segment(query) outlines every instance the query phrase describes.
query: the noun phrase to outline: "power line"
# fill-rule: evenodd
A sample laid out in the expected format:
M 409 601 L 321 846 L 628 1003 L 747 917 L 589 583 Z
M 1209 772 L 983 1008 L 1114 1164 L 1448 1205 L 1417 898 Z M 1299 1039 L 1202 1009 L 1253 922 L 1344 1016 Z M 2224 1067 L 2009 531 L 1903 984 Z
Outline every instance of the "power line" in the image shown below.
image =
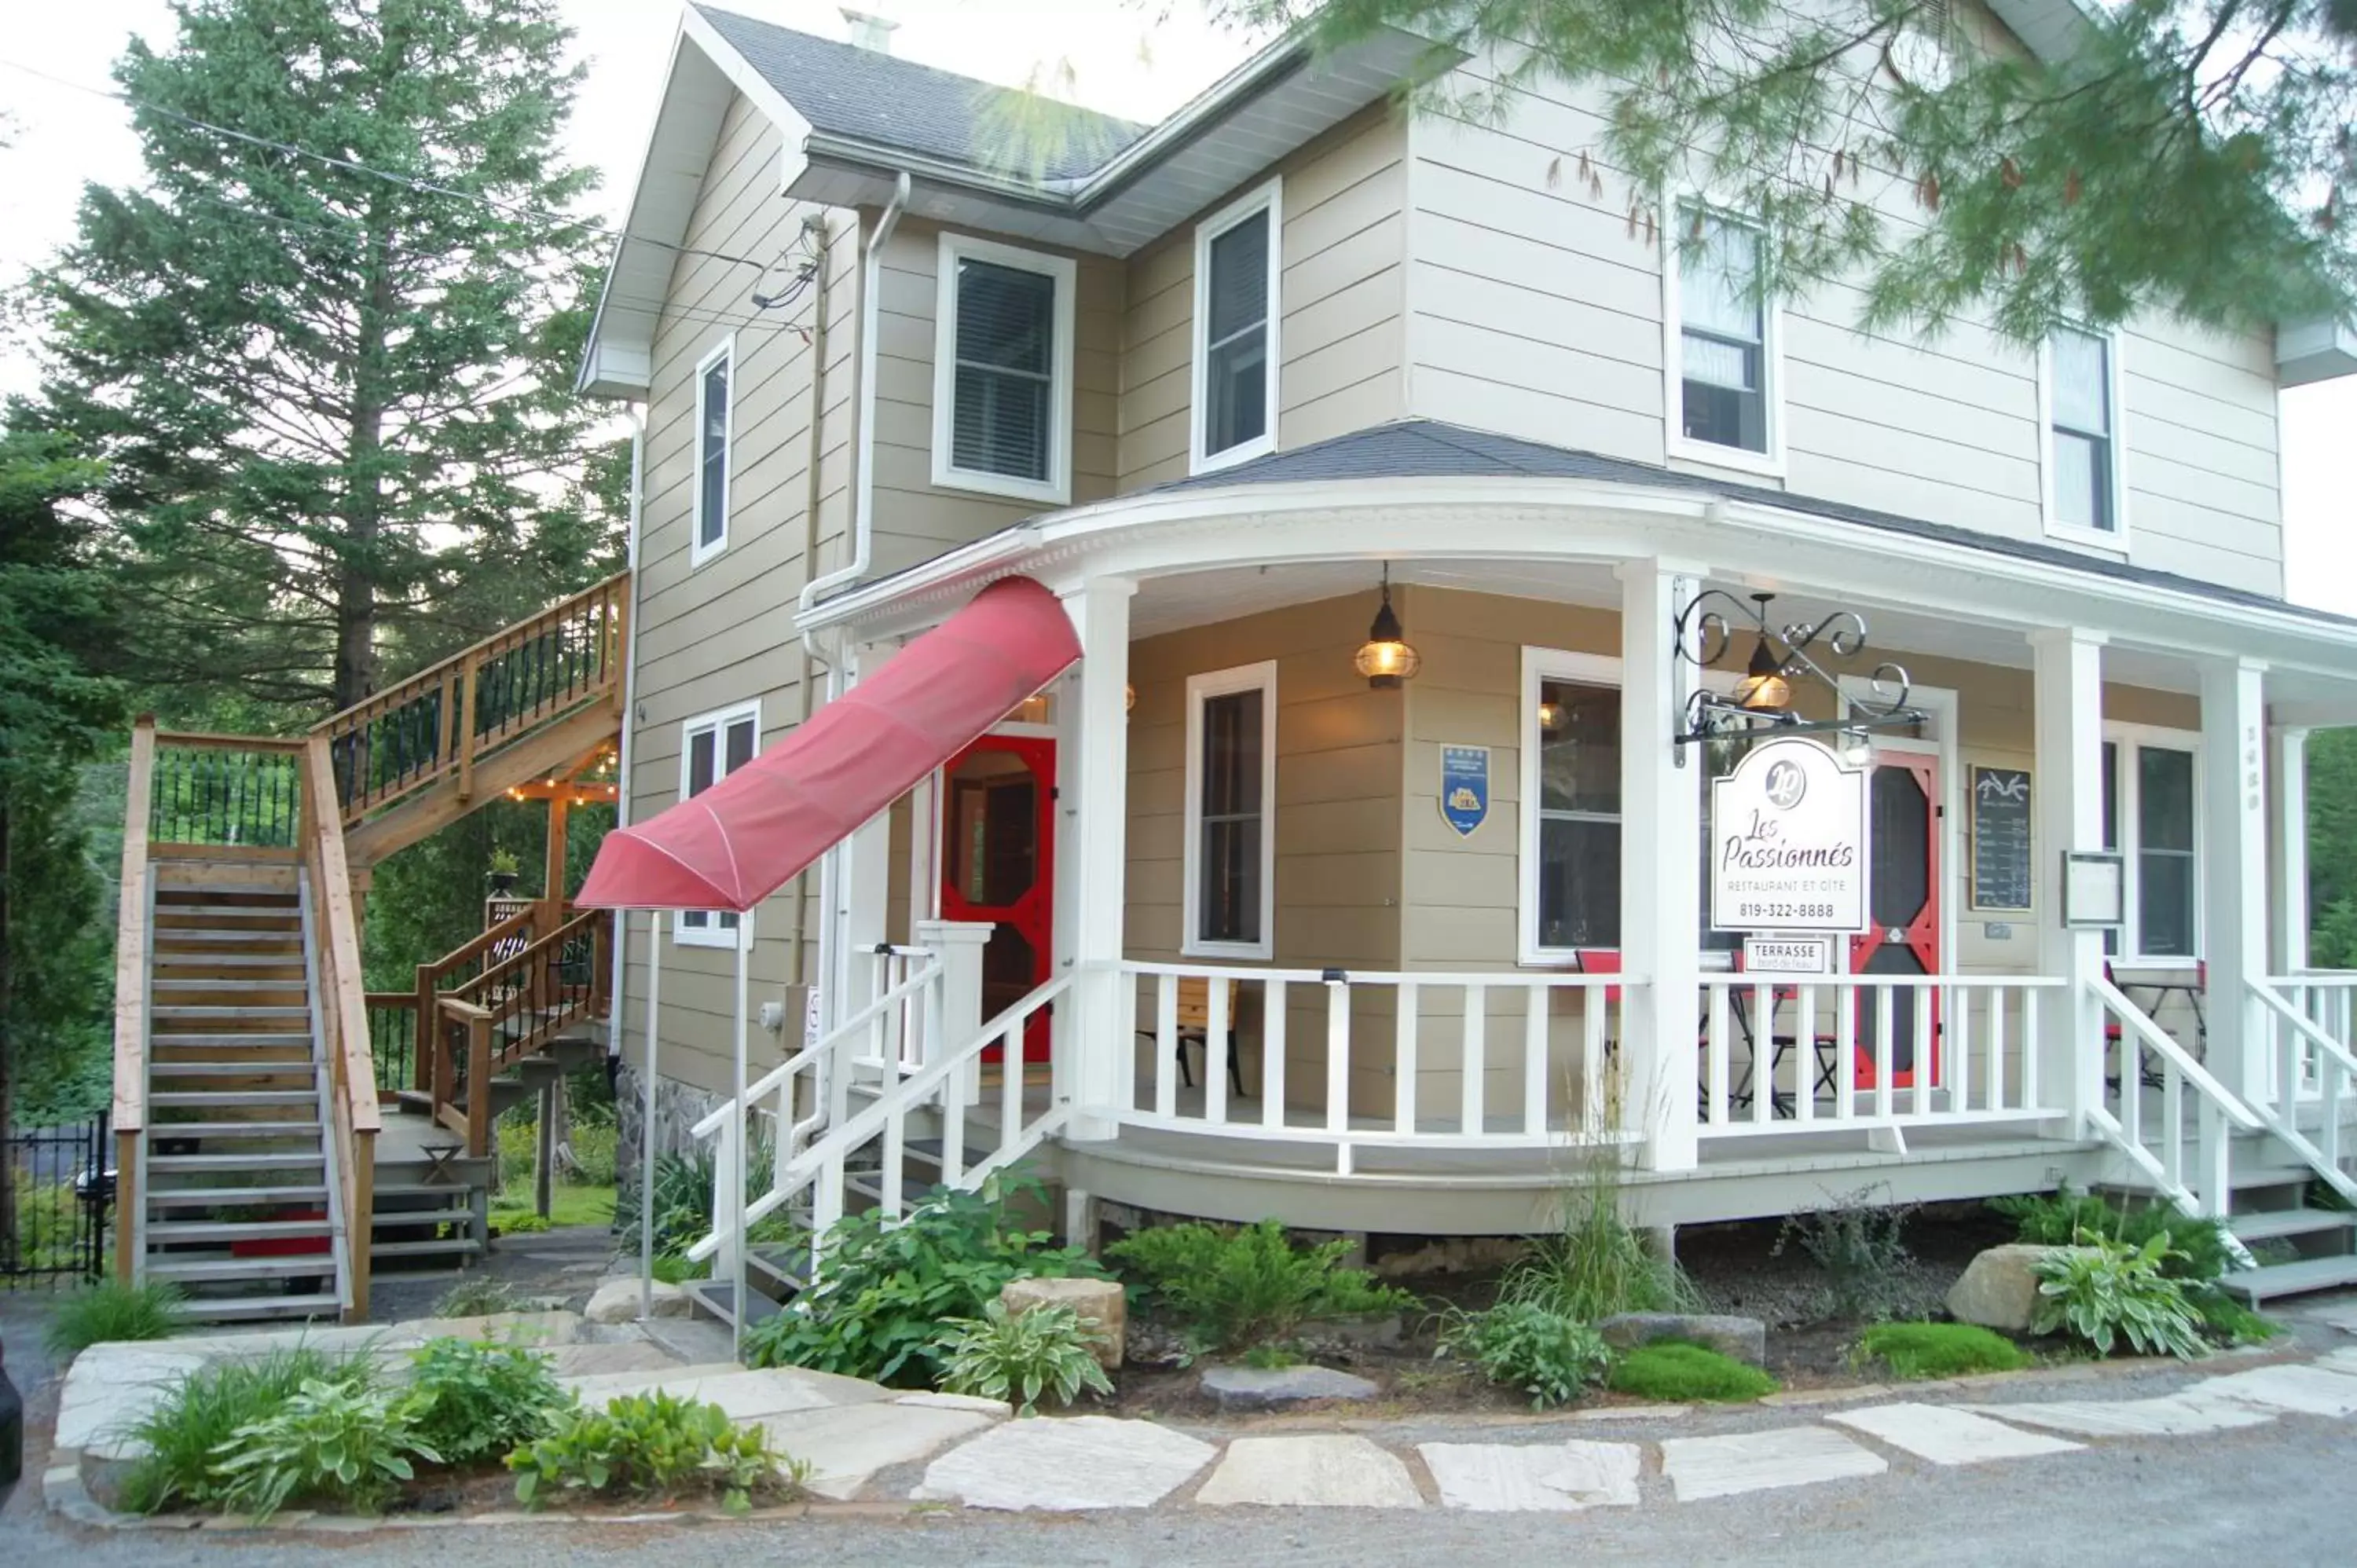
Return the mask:
M 0 65 L 65 88 L 158 114 L 195 129 L 287 156 L 307 158 L 349 172 L 385 181 L 420 194 L 432 194 L 476 203 L 514 218 L 522 218 L 554 228 L 585 231 L 617 240 L 628 240 L 686 255 L 699 256 L 767 272 L 770 263 L 726 252 L 682 245 L 608 227 L 592 220 L 538 211 L 413 176 L 380 169 L 350 159 L 314 151 L 293 144 L 212 124 L 116 90 L 97 88 L 63 78 L 16 60 L 0 59 Z

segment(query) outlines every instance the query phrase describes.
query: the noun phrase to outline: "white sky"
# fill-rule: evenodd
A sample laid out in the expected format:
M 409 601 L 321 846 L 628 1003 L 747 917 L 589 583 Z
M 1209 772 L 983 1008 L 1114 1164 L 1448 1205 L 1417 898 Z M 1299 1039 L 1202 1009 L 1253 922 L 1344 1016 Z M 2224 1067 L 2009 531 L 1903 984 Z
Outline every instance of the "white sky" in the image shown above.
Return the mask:
M 1082 102 L 1138 120 L 1157 120 L 1243 58 L 1244 44 L 1212 29 L 1185 3 L 1157 26 L 1151 10 L 1120 0 L 1031 0 L 1018 5 L 955 0 L 866 0 L 866 7 L 897 18 L 896 54 L 1010 84 L 1069 60 Z M 129 183 L 140 170 L 124 106 L 0 65 L 0 112 L 12 121 L 16 145 L 0 151 L 0 286 L 11 285 L 71 232 L 75 204 L 83 182 Z M 2290 596 L 2295 599 L 2357 616 L 2357 377 L 2284 394 L 2282 440 Z M 578 102 L 570 139 L 573 156 L 603 171 L 605 218 L 617 222 L 651 120 L 677 10 L 672 0 L 561 0 L 591 70 Z M 108 87 L 110 64 L 135 31 L 161 46 L 171 35 L 164 0 L 71 0 L 70 5 L 21 5 L 0 38 L 0 59 L 88 87 Z M 843 37 L 843 21 L 831 0 L 735 0 L 732 8 L 831 37 Z M 0 392 L 29 389 L 35 374 L 22 343 L 0 343 Z

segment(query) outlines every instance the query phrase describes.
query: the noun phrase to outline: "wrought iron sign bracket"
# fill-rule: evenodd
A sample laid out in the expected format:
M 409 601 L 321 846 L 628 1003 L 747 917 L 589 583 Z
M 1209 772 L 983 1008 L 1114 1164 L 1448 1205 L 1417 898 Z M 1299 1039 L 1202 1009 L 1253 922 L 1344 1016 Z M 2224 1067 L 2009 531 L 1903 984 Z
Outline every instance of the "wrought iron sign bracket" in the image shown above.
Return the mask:
M 1684 602 L 1674 618 L 1673 690 L 1679 700 L 1684 726 L 1672 737 L 1676 766 L 1684 768 L 1688 746 L 1729 737 L 1839 733 L 1861 748 L 1868 733 L 1906 728 L 1926 722 L 1929 714 L 1910 705 L 1910 680 L 1904 667 L 1885 660 L 1872 669 L 1867 695 L 1846 691 L 1820 660 L 1849 660 L 1864 650 L 1867 638 L 1865 620 L 1854 611 L 1839 610 L 1814 623 L 1771 624 L 1768 608 L 1775 596 L 1755 592 L 1749 607 L 1724 589 L 1705 589 Z M 1749 622 L 1756 639 L 1743 675 L 1732 695 L 1701 688 L 1686 693 L 1684 664 L 1706 671 L 1728 653 L 1738 622 Z M 1822 687 L 1833 698 L 1835 718 L 1803 721 L 1792 710 L 1793 685 L 1803 680 Z

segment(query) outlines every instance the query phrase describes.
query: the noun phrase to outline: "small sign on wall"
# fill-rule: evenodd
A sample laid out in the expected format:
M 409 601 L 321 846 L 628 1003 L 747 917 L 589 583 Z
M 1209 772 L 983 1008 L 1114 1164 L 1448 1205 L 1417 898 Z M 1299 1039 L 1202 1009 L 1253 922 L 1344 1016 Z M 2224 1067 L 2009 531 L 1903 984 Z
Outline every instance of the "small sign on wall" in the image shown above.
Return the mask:
M 1970 907 L 1978 911 L 2027 912 L 2032 908 L 2032 779 L 2029 769 L 1976 766 L 1971 767 L 1971 840 Z
M 1830 935 L 1781 935 L 1755 933 L 1745 935 L 1742 950 L 1745 972 L 1775 975 L 1822 975 L 1835 972 L 1835 938 Z
M 1440 748 L 1439 805 L 1444 820 L 1461 837 L 1469 837 L 1488 817 L 1491 795 L 1491 750 L 1488 746 L 1443 745 Z
M 1788 736 L 1754 746 L 1730 772 L 1711 783 L 1711 929 L 1723 932 L 1859 931 L 1867 920 L 1866 885 L 1869 856 L 1866 773 L 1845 767 L 1828 748 L 1809 739 Z

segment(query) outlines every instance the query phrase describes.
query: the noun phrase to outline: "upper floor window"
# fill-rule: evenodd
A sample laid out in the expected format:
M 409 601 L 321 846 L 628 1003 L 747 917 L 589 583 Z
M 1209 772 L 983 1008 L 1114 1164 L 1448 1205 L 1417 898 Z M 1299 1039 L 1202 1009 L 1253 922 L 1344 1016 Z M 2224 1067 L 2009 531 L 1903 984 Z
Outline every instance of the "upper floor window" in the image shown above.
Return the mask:
M 713 349 L 696 368 L 695 483 L 691 564 L 698 564 L 726 548 L 728 527 L 729 479 L 733 419 L 732 396 L 734 342 L 733 335 Z
M 1273 951 L 1274 849 L 1273 816 L 1275 770 L 1275 664 L 1266 662 L 1190 677 L 1188 683 L 1183 951 L 1188 954 L 1267 959 Z
M 1776 310 L 1759 290 L 1761 235 L 1757 228 L 1689 204 L 1679 209 L 1680 234 L 1669 237 L 1664 263 L 1673 340 L 1667 345 L 1678 376 L 1669 416 L 1676 435 L 1668 445 L 1672 453 L 1723 465 L 1771 469 L 1781 466 L 1781 446 L 1778 415 Z
M 945 232 L 940 242 L 935 350 L 932 475 L 934 484 L 1058 504 L 1070 496 L 1075 267 L 1072 261 Z
M 2052 532 L 2098 536 L 2104 542 L 2116 542 L 2124 532 L 2119 477 L 2118 409 L 2115 344 L 2111 337 L 2062 327 L 2050 335 L 2046 344 L 2044 386 L 2047 410 L 2048 523 Z
M 2127 921 L 2123 930 L 2106 935 L 2106 950 L 2129 964 L 2166 966 L 2193 962 L 2199 958 L 2197 736 L 2109 725 L 2103 749 L 2104 846 L 2124 853 Z
M 1193 469 L 1197 472 L 1242 461 L 1274 450 L 1277 392 L 1277 332 L 1281 267 L 1279 185 L 1273 181 L 1200 226 L 1196 233 L 1194 321 Z
M 759 704 L 754 702 L 687 720 L 682 729 L 680 800 L 693 799 L 748 763 L 759 752 Z M 738 940 L 739 917 L 732 911 L 683 910 L 673 917 L 674 942 L 690 945 L 734 947 Z

